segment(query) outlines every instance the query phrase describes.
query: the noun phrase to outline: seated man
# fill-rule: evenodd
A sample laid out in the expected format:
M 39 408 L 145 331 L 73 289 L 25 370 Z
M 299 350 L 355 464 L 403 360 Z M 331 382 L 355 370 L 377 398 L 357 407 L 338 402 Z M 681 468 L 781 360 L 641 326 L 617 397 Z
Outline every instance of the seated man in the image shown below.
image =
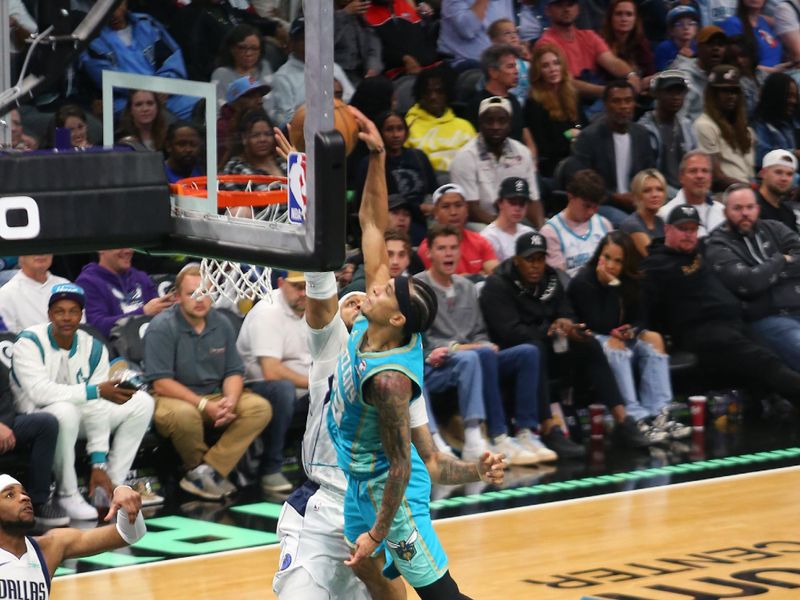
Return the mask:
M 259 468 L 261 489 L 266 493 L 291 492 L 292 484 L 281 474 L 285 436 L 296 409 L 307 403 L 299 398 L 307 396 L 309 384 L 308 378 L 311 361 L 304 319 L 306 302 L 304 273 L 290 271 L 286 276 L 278 279 L 279 289 L 271 301 L 260 301 L 247 313 L 237 341 L 237 348 L 245 364 L 245 381 L 253 392 L 269 400 L 273 410 L 273 418 L 263 432 L 264 453 Z
M 415 277 L 434 288 L 440 309 L 424 338 L 426 362 L 424 377 L 426 390 L 433 394 L 457 386 L 461 417 L 465 427 L 465 443 L 462 456 L 465 461 L 475 460 L 487 450 L 481 434 L 480 423 L 485 418 L 494 453 L 504 453 L 511 465 L 531 465 L 557 458 L 556 454 L 543 445 L 534 431 L 538 425 L 539 351 L 531 344 L 522 344 L 502 350 L 489 341 L 473 282 L 454 273 L 459 251 L 459 231 L 452 226 L 436 225 L 428 233 L 431 267 Z M 516 436 L 509 436 L 501 384 L 514 381 Z
M 598 243 L 612 228 L 608 220 L 597 213 L 599 207 L 605 196 L 605 185 L 603 179 L 592 169 L 585 169 L 577 172 L 569 182 L 567 188 L 568 203 L 565 209 L 547 221 L 540 231 L 547 243 L 547 265 L 557 270 L 564 271 L 571 277 L 591 258 Z
M 130 469 L 153 414 L 153 399 L 146 392 L 121 386 L 118 381 L 109 381 L 108 352 L 102 342 L 78 328 L 85 304 L 85 293 L 78 285 L 66 283 L 54 286 L 48 305 L 48 322 L 30 327 L 21 332 L 14 345 L 12 365 L 12 388 L 19 411 L 25 413 L 44 411 L 58 418 L 59 427 L 54 464 L 55 479 L 61 506 L 71 519 L 94 520 L 98 518 L 97 510 L 88 504 L 80 493 L 75 468 L 75 445 L 79 435 L 86 437 L 86 449 L 92 464 L 89 492 L 97 506 L 107 506 L 115 485 L 123 483 Z M 157 503 L 164 500 L 153 495 L 149 503 Z M 113 432 L 113 444 L 108 442 Z
M 525 179 L 517 177 L 510 177 L 503 180 L 498 191 L 498 198 L 495 203 L 498 211 L 497 218 L 480 233 L 492 244 L 498 259 L 502 261 L 514 255 L 516 239 L 524 233 L 533 233 L 534 231 L 531 227 L 521 224 L 528 205 L 531 200 L 528 184 Z
M 688 152 L 684 155 L 679 166 L 679 181 L 681 186 L 676 196 L 659 209 L 657 216 L 666 221 L 668 217 L 675 208 L 684 204 L 688 204 L 694 206 L 700 219 L 700 226 L 698 232 L 699 237 L 704 237 L 725 221 L 725 216 L 722 204 L 713 200 L 711 195 L 712 175 L 712 162 L 710 157 L 700 150 L 695 149 Z
M 800 294 L 797 289 L 800 284 L 800 236 L 780 222 L 759 219 L 759 207 L 753 190 L 745 184 L 735 184 L 723 193 L 726 222 L 707 237 L 706 256 L 725 286 L 744 303 L 744 316 L 759 340 L 781 357 L 786 364 L 800 373 Z
M 765 154 L 760 173 L 761 183 L 756 193 L 757 200 L 760 208 L 759 219 L 780 221 L 796 233 L 800 233 L 800 208 L 795 201 L 790 200 L 797 168 L 797 157 L 789 150 L 777 149 Z
M 218 500 L 235 492 L 236 488 L 226 479 L 254 439 L 260 434 L 271 418 L 271 407 L 265 399 L 244 389 L 243 380 L 244 365 L 236 349 L 236 335 L 228 320 L 211 308 L 211 299 L 205 294 L 196 299 L 192 296 L 201 283 L 200 267 L 195 263 L 184 267 L 175 279 L 177 303 L 157 316 L 151 323 L 145 335 L 145 377 L 152 385 L 156 396 L 155 425 L 158 433 L 171 440 L 187 472 L 179 486 L 189 493 L 207 499 Z M 203 439 L 205 425 L 226 429 L 215 445 L 209 448 Z
M 697 354 L 701 369 L 736 379 L 743 379 L 757 390 L 775 393 L 792 400 L 800 399 L 800 374 L 786 366 L 774 353 L 750 339 L 743 319 L 742 302 L 722 282 L 713 266 L 698 250 L 698 232 L 700 217 L 695 206 L 685 204 L 672 210 L 666 222 L 664 239 L 654 240 L 650 247 L 650 253 L 641 264 L 645 275 L 643 281 L 643 307 L 651 322 L 646 327 L 672 336 L 675 346 Z
M 490 243 L 478 233 L 465 228 L 468 217 L 468 209 L 463 188 L 456 184 L 446 184 L 437 188 L 432 197 L 434 204 L 433 217 L 439 224 L 454 227 L 459 233 L 459 251 L 454 273 L 462 275 L 489 275 L 499 263 Z M 426 268 L 430 268 L 431 262 L 428 251 L 428 240 L 424 239 L 418 249 L 418 253 Z
M 390 228 L 385 231 L 384 236 L 388 255 L 390 276 L 394 277 L 402 275 L 409 276 L 424 271 L 424 267 L 421 262 L 418 255 L 413 251 L 409 237 L 405 232 Z M 354 272 L 352 280 L 342 291 L 342 295 L 352 292 L 365 292 L 366 280 L 366 275 L 363 257 L 359 254 L 361 263 Z M 391 208 L 391 196 L 389 205 Z M 392 219 L 390 211 L 390 223 Z
M 86 312 L 87 322 L 97 328 L 99 332 L 108 337 L 115 323 L 124 316 L 139 314 L 156 315 L 174 303 L 174 298 L 170 295 L 159 297 L 155 285 L 147 274 L 132 267 L 133 248 L 122 248 L 110 250 L 103 250 L 98 253 L 98 262 L 86 264 L 76 281 L 86 292 Z
M 614 434 L 617 443 L 632 448 L 640 448 L 651 444 L 639 430 L 635 421 L 626 413 L 624 400 L 599 342 L 593 337 L 586 334 L 585 326 L 574 323 L 574 313 L 566 293 L 568 279 L 565 274 L 547 265 L 545 261 L 548 242 L 543 235 L 534 233 L 520 236 L 517 240 L 515 255 L 503 262 L 487 280 L 481 292 L 480 303 L 491 340 L 503 348 L 513 347 L 520 344 L 534 344 L 539 350 L 540 361 L 539 396 L 540 431 L 543 442 L 563 458 L 585 456 L 583 448 L 568 440 L 552 416 L 549 377 L 554 362 L 555 344 L 548 339 L 568 338 L 568 366 L 579 369 L 580 379 L 587 379 L 596 390 L 599 402 L 607 406 L 616 423 Z
M 513 176 L 523 178 L 528 182 L 532 202 L 527 207 L 526 216 L 534 226 L 539 227 L 544 223 L 544 216 L 536 176 L 536 167 L 530 150 L 523 144 L 510 138 L 512 111 L 512 105 L 508 99 L 495 96 L 481 100 L 478 112 L 478 125 L 479 135 L 468 142 L 456 153 L 450 168 L 451 181 L 462 188 L 469 207 L 469 220 L 476 223 L 491 223 L 498 212 L 494 205 L 500 184 L 505 178 Z
M 52 264 L 53 254 L 36 255 L 20 256 L 19 261 L 20 270 L 4 285 L 0 289 L 0 316 L 5 324 L 8 331 L 16 333 L 28 327 L 48 322 L 47 305 L 54 286 L 63 283 L 70 283 L 67 279 L 52 274 L 49 270 Z

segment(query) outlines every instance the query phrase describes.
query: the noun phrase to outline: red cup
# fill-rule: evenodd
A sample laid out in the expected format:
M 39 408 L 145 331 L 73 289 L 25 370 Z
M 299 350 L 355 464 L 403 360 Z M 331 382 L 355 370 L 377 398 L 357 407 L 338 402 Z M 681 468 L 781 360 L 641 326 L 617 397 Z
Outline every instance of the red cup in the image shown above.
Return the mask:
M 703 430 L 696 430 L 692 432 L 690 456 L 692 461 L 706 460 L 705 441 L 705 434 Z
M 707 400 L 706 396 L 691 396 L 689 399 L 693 430 L 698 431 L 703 431 L 704 429 L 706 412 L 706 406 Z
M 603 439 L 605 432 L 604 418 L 605 412 L 605 405 L 599 404 L 591 404 L 589 408 L 591 439 Z

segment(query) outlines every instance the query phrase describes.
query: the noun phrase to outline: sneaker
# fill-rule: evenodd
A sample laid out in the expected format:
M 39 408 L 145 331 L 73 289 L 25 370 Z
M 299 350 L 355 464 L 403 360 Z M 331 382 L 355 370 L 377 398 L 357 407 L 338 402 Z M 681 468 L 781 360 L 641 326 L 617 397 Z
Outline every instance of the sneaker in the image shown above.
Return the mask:
M 669 410 L 666 406 L 653 419 L 652 424 L 654 427 L 666 433 L 670 439 L 683 439 L 691 436 L 692 428 L 688 425 L 676 421 L 670 420 Z
M 270 494 L 291 492 L 293 488 L 292 483 L 280 472 L 274 473 L 262 476 L 260 480 L 261 489 L 266 494 Z
M 655 427 L 648 419 L 643 419 L 635 423 L 643 437 L 651 444 L 657 444 L 668 441 L 668 433 Z
M 180 480 L 179 485 L 184 491 L 199 497 L 211 500 L 219 500 L 223 499 L 225 495 L 225 491 L 219 484 L 216 477 L 216 473 L 213 468 L 204 463 L 187 472 L 185 476 Z
M 557 453 L 545 446 L 542 442 L 539 436 L 529 430 L 518 433 L 515 437 L 518 444 L 538 457 L 540 462 L 551 462 L 558 459 Z
M 626 416 L 624 420 L 616 425 L 613 431 L 613 434 L 617 442 L 624 446 L 631 448 L 645 448 L 653 443 L 645 437 L 639 429 L 636 422 L 631 416 Z
M 140 494 L 142 505 L 144 507 L 159 505 L 164 503 L 164 498 L 153 491 L 150 481 L 146 479 L 139 479 L 140 480 L 131 483 L 131 488 L 135 491 Z
M 530 466 L 536 466 L 540 461 L 538 455 L 521 446 L 516 439 L 511 437 L 506 434 L 502 434 L 494 439 L 492 450 L 495 453 L 501 453 L 505 455 L 507 465 Z
M 487 441 L 481 436 L 479 444 L 471 445 L 464 445 L 461 454 L 461 460 L 468 462 L 477 462 L 482 457 L 484 453 L 491 450 Z
M 587 455 L 584 447 L 574 442 L 566 437 L 562 429 L 555 425 L 547 434 L 542 434 L 541 439 L 545 445 L 555 452 L 561 458 L 583 458 Z
M 90 521 L 98 519 L 98 511 L 86 501 L 80 493 L 77 492 L 69 496 L 61 496 L 58 500 L 59 505 L 63 508 L 67 515 L 70 519 Z
M 215 471 L 214 472 L 214 477 L 217 484 L 223 491 L 224 496 L 227 497 L 232 495 L 236 493 L 238 489 L 227 477 L 223 477 L 222 475 Z
M 38 526 L 45 528 L 69 526 L 70 518 L 63 507 L 51 497 L 46 503 L 34 506 L 35 521 Z

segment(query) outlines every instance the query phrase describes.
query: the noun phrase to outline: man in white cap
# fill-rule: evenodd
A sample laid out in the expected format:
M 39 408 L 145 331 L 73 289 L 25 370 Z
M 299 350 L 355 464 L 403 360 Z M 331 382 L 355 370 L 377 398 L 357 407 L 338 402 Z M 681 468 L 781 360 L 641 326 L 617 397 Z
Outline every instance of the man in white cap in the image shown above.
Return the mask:
M 52 529 L 46 535 L 34 537 L 27 535 L 34 526 L 35 522 L 31 499 L 19 481 L 3 473 L 0 477 L 0 578 L 5 588 L 18 590 L 3 598 L 22 598 L 47 600 L 50 596 L 50 583 L 53 575 L 63 560 L 112 550 L 135 543 L 145 535 L 146 527 L 141 511 L 141 496 L 125 484 L 114 489 L 106 522 L 114 521 L 114 525 L 84 530 L 69 528 Z
M 476 223 L 489 224 L 497 217 L 495 202 L 502 181 L 508 177 L 519 177 L 527 180 L 531 200 L 526 211 L 527 218 L 538 229 L 544 222 L 544 215 L 537 181 L 535 164 L 530 151 L 526 146 L 510 137 L 513 110 L 509 100 L 498 95 L 481 100 L 478 111 L 478 123 L 479 135 L 467 143 L 456 153 L 450 168 L 451 182 L 463 188 L 469 209 L 469 221 Z
M 724 285 L 743 302 L 745 319 L 756 336 L 794 370 L 800 372 L 800 262 L 800 236 L 779 221 L 759 219 L 759 207 L 753 189 L 744 184 L 734 184 L 723 193 L 726 222 L 710 234 L 707 240 L 706 256 Z
M 760 174 L 761 184 L 756 193 L 761 219 L 779 221 L 797 233 L 800 233 L 800 225 L 798 221 L 800 217 L 800 208 L 791 200 L 789 195 L 794 183 L 794 179 L 797 169 L 797 159 L 792 151 L 781 149 L 769 151 L 764 157 Z
M 124 483 L 153 414 L 154 400 L 144 391 L 128 388 L 109 378 L 108 351 L 103 343 L 84 331 L 78 329 L 85 304 L 85 293 L 79 285 L 68 283 L 54 286 L 48 304 L 48 322 L 23 329 L 14 345 L 12 364 L 12 388 L 18 410 L 23 413 L 46 411 L 58 419 L 59 429 L 53 466 L 60 504 L 70 518 L 80 520 L 97 520 L 97 510 L 87 503 L 79 491 L 75 462 L 75 444 L 80 434 L 87 439 L 86 447 L 92 466 L 88 487 L 98 506 L 106 506 L 116 484 Z M 152 496 L 152 503 L 164 500 Z

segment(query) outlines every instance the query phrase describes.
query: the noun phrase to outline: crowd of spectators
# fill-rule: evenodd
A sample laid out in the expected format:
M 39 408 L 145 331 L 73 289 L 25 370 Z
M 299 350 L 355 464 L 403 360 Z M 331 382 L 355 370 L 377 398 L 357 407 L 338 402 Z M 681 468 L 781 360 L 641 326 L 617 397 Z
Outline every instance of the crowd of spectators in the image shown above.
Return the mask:
M 392 274 L 416 275 L 435 289 L 441 309 L 425 343 L 427 395 L 431 429 L 445 451 L 442 393 L 456 393 L 466 458 L 477 457 L 490 446 L 516 464 L 527 465 L 585 455 L 560 418 L 559 402 L 578 381 L 586 401 L 606 406 L 618 444 L 639 449 L 691 434 L 669 415 L 673 394 L 668 354 L 677 349 L 694 353 L 702 371 L 790 402 L 800 398 L 800 270 L 800 206 L 795 199 L 798 167 L 800 15 L 793 0 L 654 1 L 524 0 L 322 0 L 334 3 L 334 94 L 374 120 L 385 142 L 391 228 L 386 235 Z M 158 291 L 150 274 L 133 268 L 131 249 L 109 249 L 69 280 L 51 273 L 52 255 L 5 257 L 0 275 L 0 318 L 16 338 L 12 389 L 19 413 L 55 415 L 61 429 L 50 450 L 59 502 L 46 501 L 40 480 L 34 500 L 44 517 L 89 516 L 93 509 L 77 496 L 73 455 L 67 449 L 79 434 L 87 438 L 94 490 L 121 481 L 130 465 L 130 450 L 152 413 L 156 431 L 172 442 L 183 465 L 181 488 L 201 498 L 221 499 L 256 478 L 266 493 L 287 492 L 292 485 L 280 472 L 290 424 L 306 407 L 310 354 L 302 331 L 306 286 L 301 272 L 280 277 L 274 301 L 233 315 L 192 296 L 200 275 L 195 266 L 174 263 L 175 287 Z M 285 166 L 277 151 L 274 127 L 285 129 L 305 101 L 305 26 L 300 2 L 228 0 L 164 2 L 124 0 L 57 89 L 9 113 L 13 151 L 98 145 L 98 123 L 103 111 L 114 110 L 118 144 L 140 151 L 162 152 L 169 182 L 202 173 L 205 127 L 216 127 L 220 174 L 283 175 Z M 205 124 L 195 98 L 134 90 L 116 95 L 113 107 L 99 102 L 103 69 L 215 83 L 218 122 Z M 107 349 L 92 349 L 93 340 L 109 340 L 130 318 L 147 325 L 142 368 L 150 388 L 122 397 L 108 386 Z M 343 294 L 364 289 L 357 227 L 347 231 L 353 251 L 337 277 Z M 358 145 L 347 160 L 352 213 L 357 211 L 369 159 Z M 14 63 L 35 22 L 22 2 L 13 2 Z M 243 456 L 256 466 L 232 476 Z

